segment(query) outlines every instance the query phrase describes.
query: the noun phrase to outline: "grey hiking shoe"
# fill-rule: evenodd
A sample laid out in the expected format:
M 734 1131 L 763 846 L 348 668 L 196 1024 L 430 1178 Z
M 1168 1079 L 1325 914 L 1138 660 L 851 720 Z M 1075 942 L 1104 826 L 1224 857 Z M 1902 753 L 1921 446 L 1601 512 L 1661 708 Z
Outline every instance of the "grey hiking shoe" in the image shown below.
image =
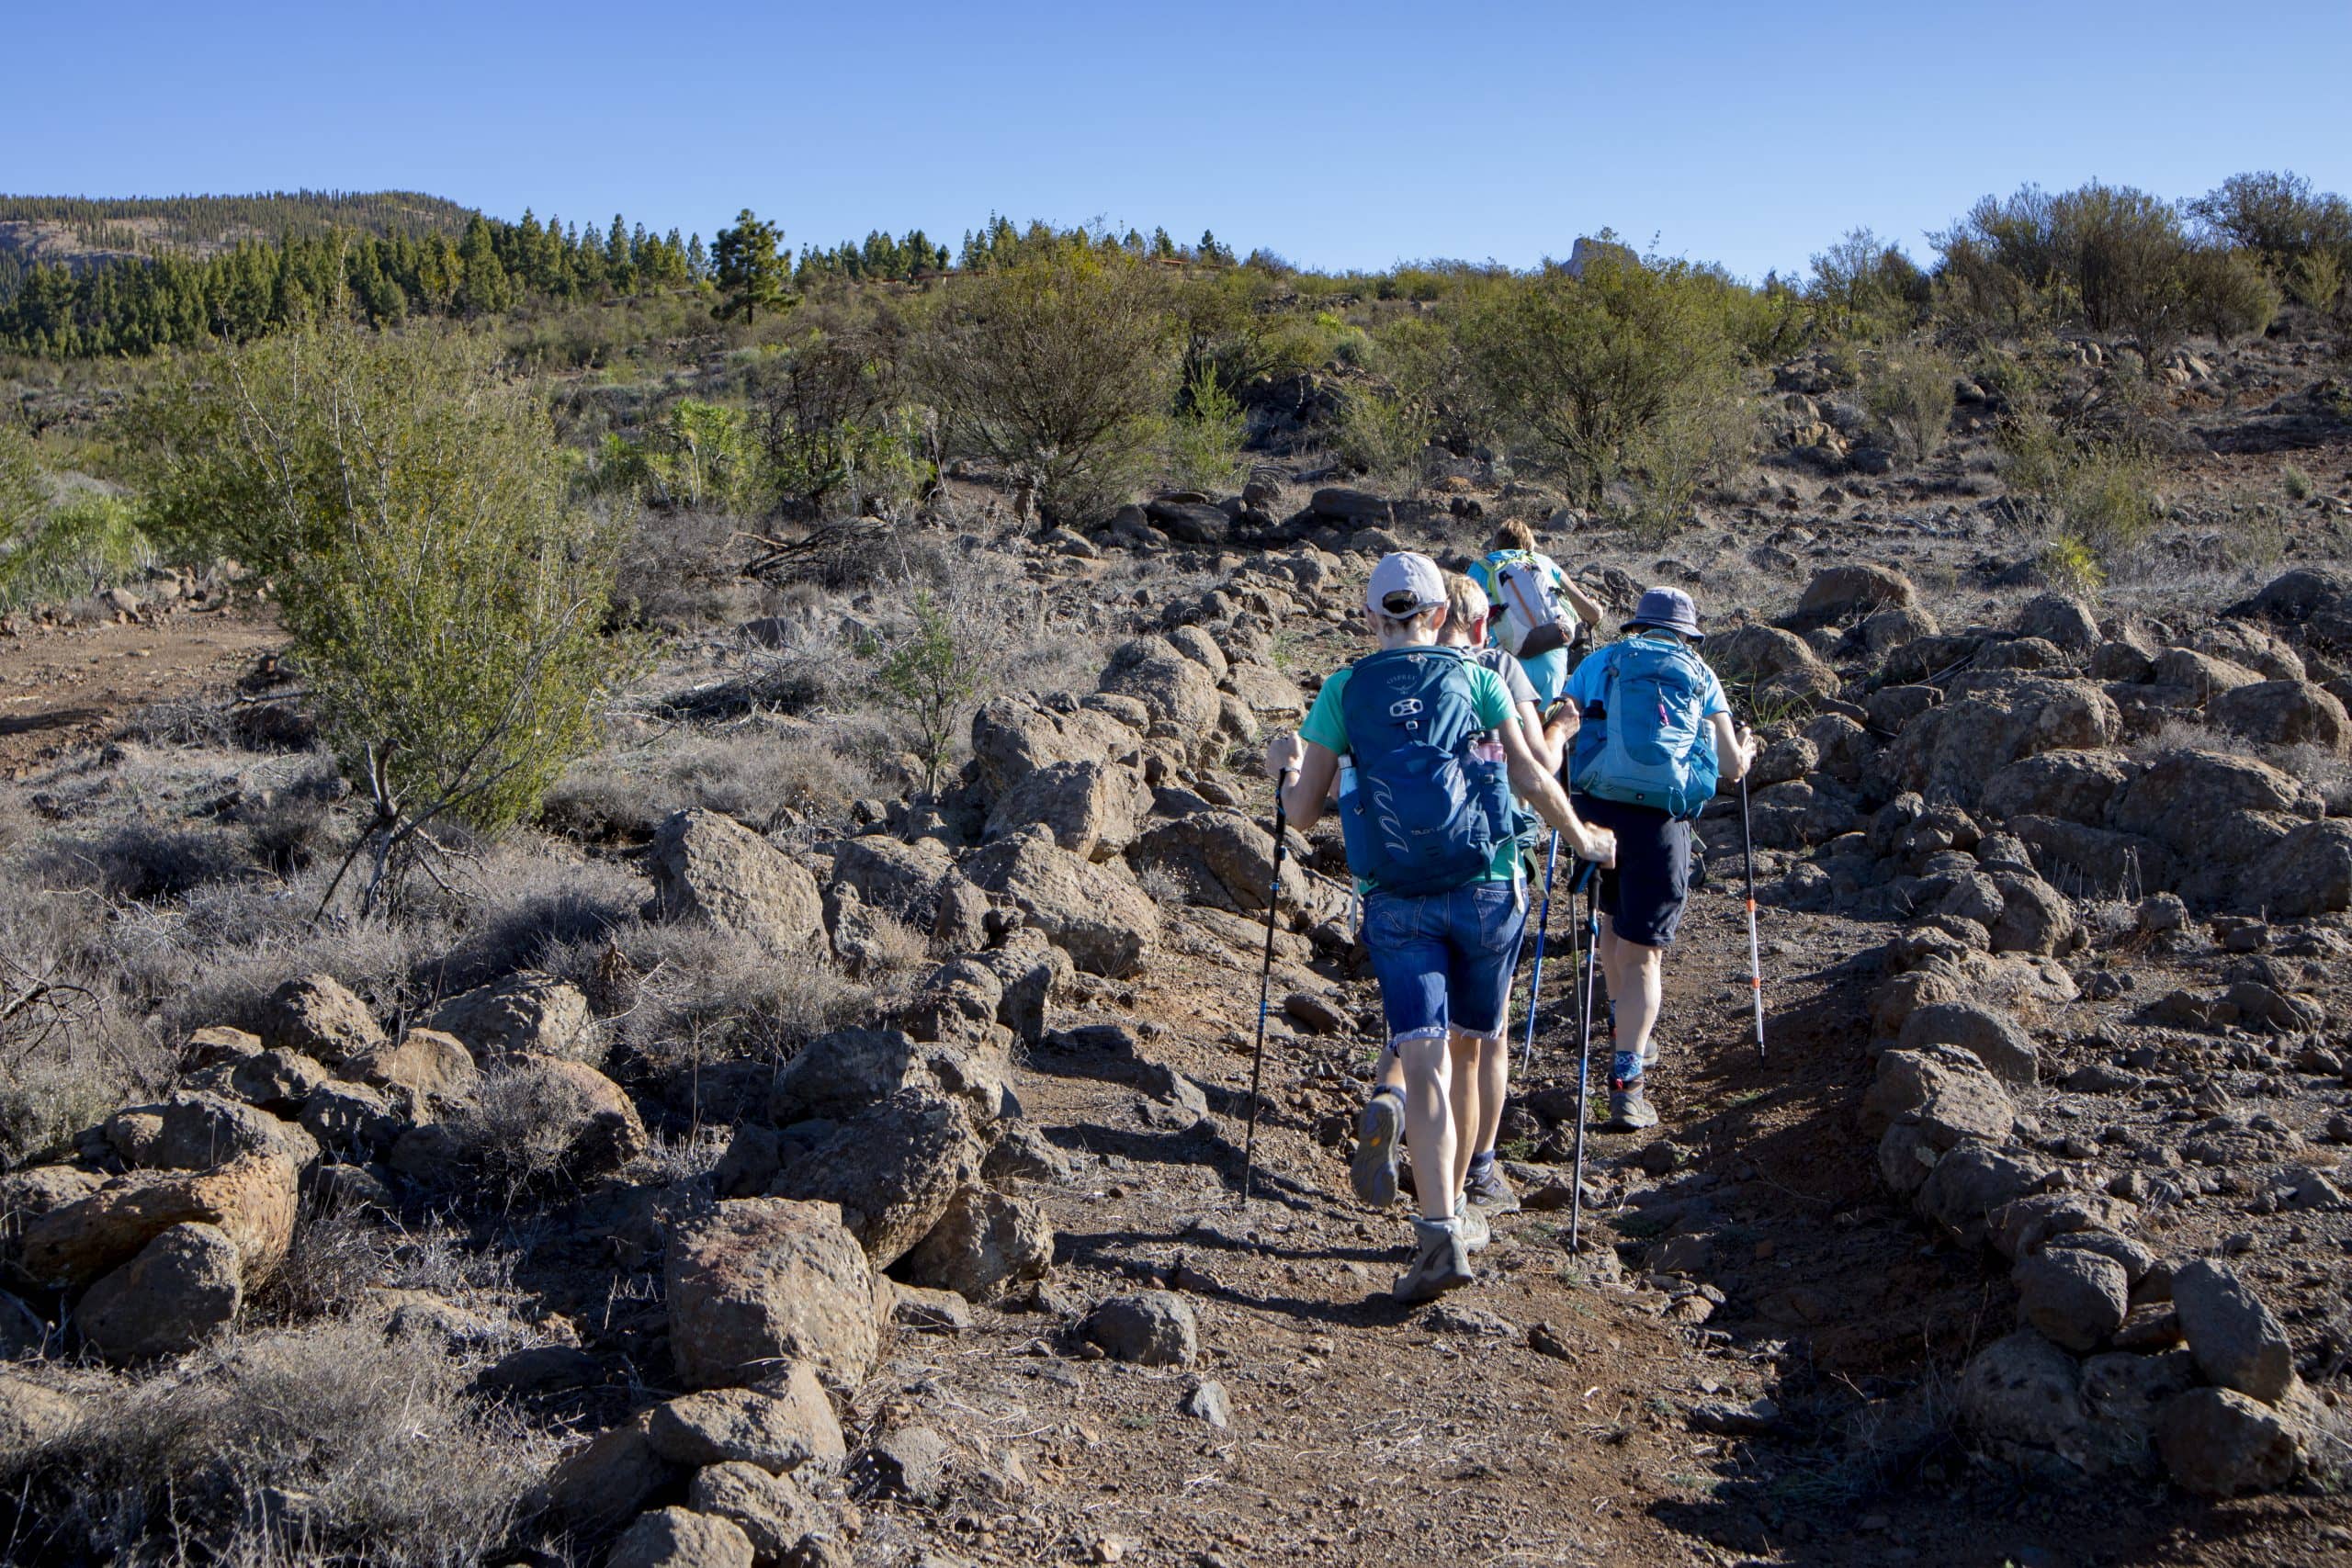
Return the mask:
M 1648 1100 L 1640 1078 L 1613 1082 L 1610 1103 L 1610 1116 L 1605 1129 L 1614 1131 L 1636 1131 L 1656 1126 L 1660 1119 L 1655 1108 Z
M 1470 1205 L 1491 1215 L 1516 1212 L 1521 1207 L 1518 1196 L 1498 1164 L 1489 1167 L 1483 1174 L 1474 1174 L 1465 1186 L 1465 1196 Z
M 1471 1284 L 1476 1280 L 1462 1237 L 1455 1227 L 1442 1223 L 1418 1219 L 1414 1220 L 1415 1255 L 1411 1267 L 1394 1282 L 1393 1294 L 1397 1301 L 1414 1303 L 1430 1300 L 1447 1292 Z
M 1659 1044 L 1654 1030 L 1651 1034 L 1645 1039 L 1640 1052 L 1640 1059 L 1645 1066 L 1656 1065 L 1659 1058 Z
M 1491 1226 L 1484 1212 L 1471 1203 L 1466 1195 L 1458 1201 L 1454 1215 L 1456 1227 L 1461 1236 L 1465 1253 L 1476 1253 L 1487 1247 L 1492 1241 Z
M 1358 1145 L 1350 1167 L 1352 1189 L 1363 1202 L 1376 1209 L 1394 1205 L 1398 1196 L 1397 1154 L 1402 1132 L 1402 1100 L 1396 1094 L 1381 1093 L 1374 1095 L 1360 1114 Z

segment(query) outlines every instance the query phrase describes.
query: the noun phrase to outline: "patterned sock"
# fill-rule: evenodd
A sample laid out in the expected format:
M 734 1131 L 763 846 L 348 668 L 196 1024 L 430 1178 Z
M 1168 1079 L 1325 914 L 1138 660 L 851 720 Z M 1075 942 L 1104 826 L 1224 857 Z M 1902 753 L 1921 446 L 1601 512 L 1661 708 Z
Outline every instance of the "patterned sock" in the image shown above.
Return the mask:
M 1612 1057 L 1611 1078 L 1623 1084 L 1630 1084 L 1643 1076 L 1644 1066 L 1638 1052 L 1617 1051 Z

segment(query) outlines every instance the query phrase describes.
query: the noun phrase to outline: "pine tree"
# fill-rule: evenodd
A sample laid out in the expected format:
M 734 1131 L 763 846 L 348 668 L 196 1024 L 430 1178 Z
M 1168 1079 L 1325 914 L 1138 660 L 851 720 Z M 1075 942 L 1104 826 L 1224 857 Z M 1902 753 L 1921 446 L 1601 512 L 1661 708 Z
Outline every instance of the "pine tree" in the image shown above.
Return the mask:
M 740 316 L 748 326 L 753 323 L 760 310 L 786 310 L 798 301 L 789 291 L 790 259 L 779 252 L 784 234 L 778 227 L 761 220 L 748 208 L 741 210 L 735 226 L 718 231 L 713 250 L 714 272 L 723 298 L 714 313 L 723 320 Z
M 707 280 L 710 274 L 708 256 L 699 232 L 695 231 L 691 235 L 685 249 L 687 270 L 690 281 L 698 284 Z

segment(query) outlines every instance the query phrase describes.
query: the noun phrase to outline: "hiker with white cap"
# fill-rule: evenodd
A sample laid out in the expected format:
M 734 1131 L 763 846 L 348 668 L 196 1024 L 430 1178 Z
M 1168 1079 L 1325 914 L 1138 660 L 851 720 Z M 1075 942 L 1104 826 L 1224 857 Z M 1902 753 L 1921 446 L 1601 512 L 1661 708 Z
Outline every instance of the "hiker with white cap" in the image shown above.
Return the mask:
M 1441 646 L 1460 648 L 1505 682 L 1522 735 L 1544 772 L 1557 777 L 1565 750 L 1577 725 L 1573 705 L 1561 705 L 1547 723 L 1518 659 L 1487 640 L 1493 606 L 1477 582 L 1464 574 L 1446 571 L 1447 616 L 1439 637 Z M 1520 1202 L 1498 1163 L 1496 1146 L 1508 1089 L 1507 1010 L 1494 1039 L 1479 1043 L 1476 1066 L 1477 1109 L 1474 1135 L 1459 1152 L 1464 1192 L 1469 1203 L 1492 1214 L 1516 1211 Z M 1359 1199 L 1374 1207 L 1387 1207 L 1400 1190 L 1397 1157 L 1405 1076 L 1394 1048 L 1383 1050 L 1375 1067 L 1372 1097 L 1360 1119 L 1358 1147 L 1351 1162 L 1351 1178 Z M 1514 829 L 1532 886 L 1540 824 L 1523 803 L 1514 810 Z
M 1510 805 L 1514 790 L 1582 856 L 1605 862 L 1613 848 L 1608 834 L 1589 829 L 1528 744 L 1503 680 L 1458 649 L 1439 646 L 1448 612 L 1444 577 L 1429 557 L 1405 551 L 1381 559 L 1367 584 L 1367 616 L 1379 648 L 1325 681 L 1298 735 L 1278 734 L 1268 742 L 1268 772 L 1282 782 L 1282 806 L 1290 821 L 1304 829 L 1317 821 L 1334 781 L 1350 866 L 1365 896 L 1363 934 L 1382 994 L 1387 1034 L 1404 1066 L 1403 1132 L 1419 1177 L 1413 1261 L 1394 1288 L 1399 1299 L 1418 1302 L 1473 1282 L 1468 1252 L 1487 1239 L 1486 1223 L 1462 1199 L 1466 1151 L 1479 1124 L 1476 1060 L 1480 1041 L 1498 1038 L 1528 908 Z
M 1569 779 L 1577 809 L 1589 820 L 1614 829 L 1619 846 L 1615 864 L 1600 874 L 1599 959 L 1607 981 L 1614 1034 L 1609 1125 L 1623 1131 L 1650 1127 L 1658 1121 L 1642 1083 L 1645 1067 L 1656 1061 L 1664 951 L 1674 940 L 1691 882 L 1691 822 L 1722 784 L 1743 778 L 1754 757 L 1754 737 L 1735 724 L 1721 682 L 1696 651 L 1703 637 L 1691 597 L 1679 589 L 1657 586 L 1645 592 L 1621 639 L 1589 654 L 1568 679 L 1566 694 L 1582 713 L 1570 760 Z

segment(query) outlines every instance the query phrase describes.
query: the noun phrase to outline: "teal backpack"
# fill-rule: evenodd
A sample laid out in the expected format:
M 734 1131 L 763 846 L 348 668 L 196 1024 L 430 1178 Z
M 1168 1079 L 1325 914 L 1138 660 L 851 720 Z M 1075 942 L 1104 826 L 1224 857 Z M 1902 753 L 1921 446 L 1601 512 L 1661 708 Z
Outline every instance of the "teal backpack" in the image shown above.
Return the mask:
M 1484 730 L 1473 702 L 1470 656 L 1456 648 L 1417 647 L 1379 651 L 1357 661 L 1340 697 L 1351 769 L 1342 788 L 1340 813 L 1350 870 L 1377 890 L 1412 897 L 1451 890 L 1486 875 L 1498 846 L 1513 837 L 1512 805 L 1501 747 L 1480 740 Z
M 1712 728 L 1702 711 L 1712 678 L 1704 663 L 1686 644 L 1668 637 L 1634 636 L 1594 656 L 1607 659 L 1598 724 L 1579 737 L 1571 776 L 1574 790 L 1600 798 L 1661 810 L 1675 818 L 1695 818 L 1716 791 L 1716 752 Z M 1602 731 L 1596 745 L 1586 739 L 1594 727 Z

